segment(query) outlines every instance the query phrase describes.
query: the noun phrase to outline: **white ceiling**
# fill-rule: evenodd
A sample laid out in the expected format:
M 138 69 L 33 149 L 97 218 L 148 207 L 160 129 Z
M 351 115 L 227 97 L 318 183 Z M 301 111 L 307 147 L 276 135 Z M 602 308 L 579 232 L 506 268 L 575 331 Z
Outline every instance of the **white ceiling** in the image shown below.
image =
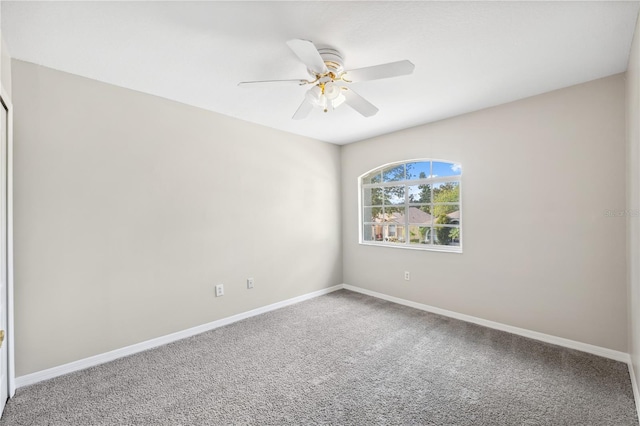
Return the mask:
M 625 71 L 639 7 L 639 2 L 334 2 L 155 2 L 151 1 L 117 2 L 4 1 L 1 6 L 2 32 L 12 57 L 174 100 L 263 125 L 333 143 L 343 144 L 477 110 Z M 244 80 L 307 78 L 306 70 L 284 42 L 297 37 L 340 49 L 345 57 L 345 68 L 350 69 L 405 59 L 411 60 L 416 66 L 414 75 L 355 84 L 351 87 L 381 109 L 374 117 L 364 118 L 345 105 L 330 113 L 315 111 L 305 121 L 290 120 L 308 87 L 240 88 L 237 83 Z

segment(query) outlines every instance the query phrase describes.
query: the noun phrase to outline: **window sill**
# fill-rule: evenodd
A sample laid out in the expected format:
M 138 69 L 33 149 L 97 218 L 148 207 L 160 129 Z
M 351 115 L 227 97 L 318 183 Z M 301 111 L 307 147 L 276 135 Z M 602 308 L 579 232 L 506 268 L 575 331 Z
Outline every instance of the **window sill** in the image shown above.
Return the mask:
M 410 245 L 403 244 L 385 243 L 378 243 L 364 242 L 360 241 L 359 244 L 361 245 L 381 247 L 413 250 L 424 251 L 442 252 L 451 253 L 455 253 L 462 254 L 463 252 L 461 246 L 444 246 L 430 245 L 426 246 Z

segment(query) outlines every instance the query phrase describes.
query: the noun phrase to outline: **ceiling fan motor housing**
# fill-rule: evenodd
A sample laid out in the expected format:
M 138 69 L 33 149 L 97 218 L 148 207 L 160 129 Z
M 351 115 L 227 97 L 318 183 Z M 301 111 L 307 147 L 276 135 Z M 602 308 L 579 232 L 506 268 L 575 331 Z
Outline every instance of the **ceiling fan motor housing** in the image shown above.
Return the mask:
M 338 76 L 344 72 L 344 66 L 343 57 L 341 53 L 336 49 L 331 47 L 318 47 L 318 51 L 329 71 Z M 315 75 L 311 70 L 310 72 L 315 76 Z

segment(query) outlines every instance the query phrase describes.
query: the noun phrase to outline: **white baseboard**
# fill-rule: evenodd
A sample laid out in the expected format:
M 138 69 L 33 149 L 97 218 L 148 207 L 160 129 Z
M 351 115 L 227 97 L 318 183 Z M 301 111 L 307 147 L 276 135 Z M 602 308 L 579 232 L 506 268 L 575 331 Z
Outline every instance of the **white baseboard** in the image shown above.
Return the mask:
M 16 388 L 27 386 L 42 381 L 98 365 L 163 345 L 211 330 L 248 318 L 307 300 L 342 289 L 342 284 L 306 294 L 258 308 L 198 326 L 160 337 L 97 355 L 48 369 L 17 377 L 15 381 Z
M 48 369 L 17 377 L 15 381 L 16 388 L 27 386 L 45 380 L 91 367 L 192 336 L 254 316 L 317 297 L 343 288 L 349 290 L 429 312 L 449 317 L 545 342 L 581 351 L 627 363 L 630 367 L 632 383 L 637 407 L 640 400 L 640 395 L 632 368 L 630 354 L 563 338 L 503 324 L 411 301 L 346 284 L 341 284 L 289 299 L 181 331 L 90 357 Z
M 354 286 L 343 283 L 342 288 L 349 290 L 429 312 L 464 321 L 503 331 L 544 342 L 604 357 L 629 364 L 631 360 L 628 353 L 618 351 L 572 340 L 529 330 L 471 316 L 403 299 Z
M 632 386 L 637 413 L 640 422 L 640 390 L 638 389 L 638 385 L 635 374 L 632 359 L 630 358 L 628 365 Z

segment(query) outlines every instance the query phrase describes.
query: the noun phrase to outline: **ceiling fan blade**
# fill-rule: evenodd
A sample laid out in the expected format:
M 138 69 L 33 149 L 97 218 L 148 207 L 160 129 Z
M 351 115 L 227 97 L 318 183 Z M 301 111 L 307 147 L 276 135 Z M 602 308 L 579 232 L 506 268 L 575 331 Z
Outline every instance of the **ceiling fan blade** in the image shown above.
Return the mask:
M 307 99 L 305 98 L 296 111 L 292 117 L 292 119 L 297 120 L 303 119 L 307 117 L 314 107 L 312 103 Z
M 254 81 L 250 81 L 242 82 L 238 83 L 238 86 L 250 87 L 263 86 L 288 86 L 297 85 L 302 86 L 310 83 L 306 80 L 296 79 L 291 80 L 274 80 Z
M 372 104 L 361 96 L 349 88 L 344 91 L 345 103 L 365 117 L 369 117 L 374 115 L 380 110 Z
M 323 74 L 329 71 L 328 70 L 320 54 L 315 46 L 311 41 L 298 39 L 288 40 L 287 44 L 300 60 L 311 70 L 317 74 Z
M 351 70 L 347 71 L 344 75 L 344 79 L 349 82 L 354 82 L 367 81 L 388 78 L 411 74 L 416 66 L 408 60 L 401 61 L 378 65 Z

